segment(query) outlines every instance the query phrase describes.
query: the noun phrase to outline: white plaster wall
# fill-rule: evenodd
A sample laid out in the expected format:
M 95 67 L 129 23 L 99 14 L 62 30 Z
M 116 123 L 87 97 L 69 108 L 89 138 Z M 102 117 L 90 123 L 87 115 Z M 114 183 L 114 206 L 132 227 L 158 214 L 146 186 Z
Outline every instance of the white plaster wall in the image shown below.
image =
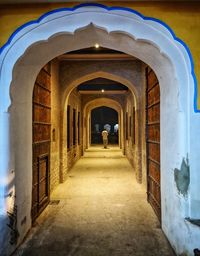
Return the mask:
M 31 195 L 32 149 L 31 145 L 32 141 L 31 131 L 32 127 L 31 102 L 33 85 L 37 74 L 43 65 L 51 59 L 65 52 L 92 46 L 97 42 L 102 46 L 122 51 L 137 57 L 147 63 L 155 72 L 159 80 L 161 91 L 161 184 L 162 210 L 162 228 L 178 254 L 185 252 L 189 255 L 193 255 L 192 249 L 199 246 L 200 229 L 185 221 L 183 217 L 190 216 L 199 217 L 200 212 L 199 208 L 200 180 L 200 176 L 198 171 L 200 166 L 198 161 L 200 149 L 198 141 L 200 118 L 193 110 L 193 94 L 194 82 L 191 75 L 191 68 L 188 55 L 182 45 L 176 41 L 166 29 L 155 22 L 146 21 L 134 14 L 123 11 L 109 11 L 96 7 L 76 9 L 73 16 L 69 13 L 57 13 L 44 19 L 37 26 L 33 24 L 20 31 L 11 43 L 0 56 L 0 122 L 5 127 L 11 126 L 15 130 L 12 134 L 15 139 L 14 146 L 11 150 L 9 160 L 5 156 L 4 166 L 0 173 L 5 176 L 10 169 L 8 163 L 10 159 L 15 159 L 14 166 L 16 181 L 16 202 L 18 206 L 18 211 L 20 238 L 20 243 L 31 225 L 30 213 L 31 205 Z M 188 199 L 178 194 L 174 179 L 174 168 L 179 168 L 183 157 L 189 153 L 191 181 Z M 8 111 L 10 103 L 10 87 L 12 104 L 10 111 L 11 119 L 10 123 L 5 120 L 3 113 Z M 72 33 L 79 28 L 83 28 L 92 23 L 96 24 L 72 35 L 64 35 L 63 32 Z M 0 145 L 3 152 L 3 145 L 10 145 L 8 138 L 3 136 L 3 141 Z M 22 227 L 20 223 L 24 216 L 28 217 L 26 222 Z M 13 72 L 15 63 L 23 54 L 23 60 L 18 62 Z M 106 30 L 96 29 L 100 27 Z

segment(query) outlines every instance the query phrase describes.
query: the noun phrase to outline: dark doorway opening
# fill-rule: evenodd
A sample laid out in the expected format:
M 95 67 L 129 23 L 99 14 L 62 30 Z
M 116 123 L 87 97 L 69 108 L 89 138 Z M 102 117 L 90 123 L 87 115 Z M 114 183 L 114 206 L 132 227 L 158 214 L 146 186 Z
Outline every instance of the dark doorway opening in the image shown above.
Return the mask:
M 118 115 L 117 111 L 111 108 L 102 106 L 94 109 L 91 112 L 91 144 L 102 144 L 102 137 L 101 133 L 105 128 L 108 132 L 108 143 L 111 144 L 118 144 Z

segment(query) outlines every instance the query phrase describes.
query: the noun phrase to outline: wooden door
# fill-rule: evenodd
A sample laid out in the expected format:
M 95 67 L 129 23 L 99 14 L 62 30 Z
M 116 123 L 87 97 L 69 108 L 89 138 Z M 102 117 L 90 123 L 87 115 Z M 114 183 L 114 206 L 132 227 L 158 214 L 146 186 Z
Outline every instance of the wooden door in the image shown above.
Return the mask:
M 47 64 L 40 72 L 37 77 L 34 87 L 33 96 L 33 173 L 32 196 L 32 221 L 34 221 L 47 205 L 49 201 L 49 190 L 50 152 L 51 121 L 51 93 L 50 64 Z
M 161 207 L 160 184 L 160 89 L 158 81 L 156 76 L 152 69 L 148 67 L 146 70 L 146 137 L 147 159 L 147 192 L 148 202 L 150 203 L 158 217 L 161 221 Z

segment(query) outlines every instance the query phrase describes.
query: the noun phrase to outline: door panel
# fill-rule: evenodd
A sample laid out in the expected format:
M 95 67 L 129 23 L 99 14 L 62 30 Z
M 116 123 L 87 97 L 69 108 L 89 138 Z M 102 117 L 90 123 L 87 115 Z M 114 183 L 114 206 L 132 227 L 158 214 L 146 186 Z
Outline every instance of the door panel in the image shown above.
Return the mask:
M 147 193 L 148 201 L 153 208 L 159 219 L 161 219 L 161 209 L 160 186 L 160 90 L 158 81 L 154 72 L 148 67 L 146 70 L 146 138 L 147 160 Z
M 34 87 L 33 96 L 33 175 L 32 198 L 32 221 L 34 222 L 35 220 L 47 205 L 49 201 L 49 179 L 50 175 L 49 172 L 50 168 L 49 164 L 50 158 L 50 147 L 51 125 L 51 101 L 50 68 L 50 64 L 47 64 L 40 72 L 37 77 Z
M 38 106 L 36 102 L 34 105 L 34 113 L 33 111 L 34 122 L 37 123 L 35 122 L 42 123 L 50 123 L 51 117 L 51 109 L 50 109 L 45 106 Z

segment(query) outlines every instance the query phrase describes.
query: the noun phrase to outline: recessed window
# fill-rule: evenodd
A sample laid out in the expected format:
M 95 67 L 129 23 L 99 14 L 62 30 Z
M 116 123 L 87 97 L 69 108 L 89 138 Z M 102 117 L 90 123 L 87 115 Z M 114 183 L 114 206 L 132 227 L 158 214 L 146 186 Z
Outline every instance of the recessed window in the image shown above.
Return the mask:
M 67 109 L 67 149 L 70 149 L 70 107 L 68 104 Z
M 128 113 L 126 111 L 126 140 L 128 140 Z
M 78 112 L 78 145 L 80 145 L 80 127 L 81 129 L 80 124 L 80 112 Z
M 132 122 L 132 143 L 135 144 L 135 139 L 136 135 L 135 134 L 136 130 L 135 115 L 135 107 L 133 107 Z
M 55 127 L 52 131 L 52 141 L 55 142 L 56 140 L 56 134 Z
M 73 109 L 73 145 L 76 145 L 76 111 L 77 110 Z
M 132 119 L 130 115 L 129 117 L 129 137 L 133 136 L 132 135 Z

